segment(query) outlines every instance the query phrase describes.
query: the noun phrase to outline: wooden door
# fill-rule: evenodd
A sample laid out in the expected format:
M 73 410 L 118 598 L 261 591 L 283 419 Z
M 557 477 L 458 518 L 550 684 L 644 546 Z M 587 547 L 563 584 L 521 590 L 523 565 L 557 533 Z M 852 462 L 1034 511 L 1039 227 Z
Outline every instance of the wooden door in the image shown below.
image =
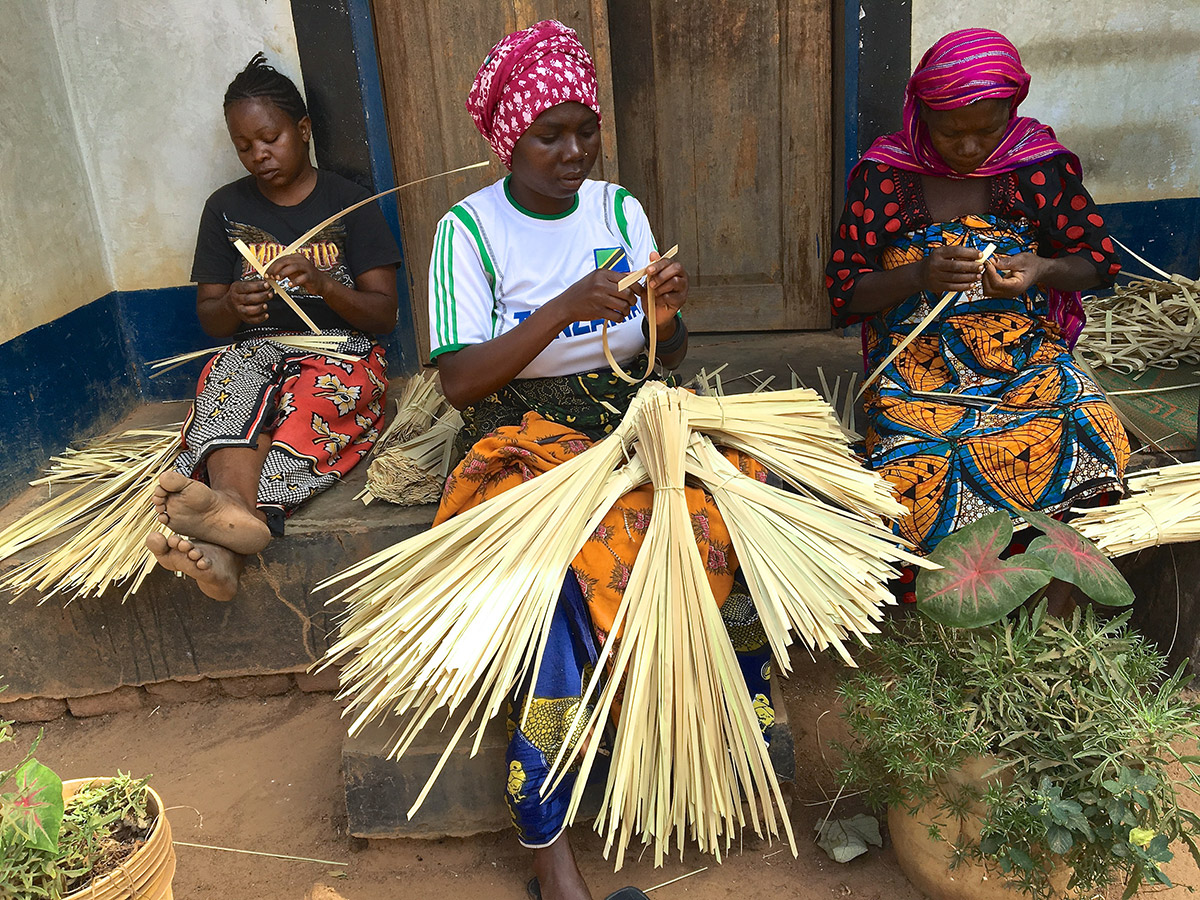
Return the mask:
M 602 112 L 613 109 L 609 59 L 607 10 L 604 0 L 374 0 L 372 4 L 393 159 L 397 184 L 489 159 L 490 167 L 417 185 L 400 193 L 401 231 L 421 359 L 428 359 L 428 271 L 436 223 L 454 203 L 506 174 L 464 107 L 472 81 L 488 50 L 506 34 L 548 18 L 558 19 L 576 31 L 594 58 L 598 74 Z M 602 116 L 602 152 L 591 177 L 618 181 L 616 139 L 612 115 Z
M 831 49 L 832 5 L 826 0 L 609 0 L 613 79 L 624 185 L 644 203 L 661 246 L 677 243 L 692 280 L 687 317 L 694 331 L 737 331 L 828 328 L 830 321 L 823 272 L 823 251 L 831 226 Z

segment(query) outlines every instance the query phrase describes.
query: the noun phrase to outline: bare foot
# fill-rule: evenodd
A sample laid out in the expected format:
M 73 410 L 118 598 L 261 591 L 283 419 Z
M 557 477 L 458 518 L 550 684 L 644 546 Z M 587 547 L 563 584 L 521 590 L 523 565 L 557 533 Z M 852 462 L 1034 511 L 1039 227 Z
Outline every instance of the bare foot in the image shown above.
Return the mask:
M 146 545 L 154 555 L 160 565 L 169 570 L 180 572 L 194 579 L 204 594 L 219 601 L 226 602 L 232 600 L 238 590 L 243 564 L 243 558 L 229 549 L 205 542 L 191 541 L 178 535 L 166 536 L 159 532 L 153 532 L 146 537 Z
M 566 831 L 548 847 L 533 850 L 533 869 L 538 880 L 543 900 L 592 900 L 592 896 L 578 868 Z
M 245 507 L 239 499 L 211 488 L 178 472 L 171 471 L 161 474 L 153 495 L 153 502 L 159 513 L 158 520 L 176 532 L 204 542 L 214 543 L 238 554 L 254 554 L 265 548 L 271 539 L 271 533 L 266 523 Z

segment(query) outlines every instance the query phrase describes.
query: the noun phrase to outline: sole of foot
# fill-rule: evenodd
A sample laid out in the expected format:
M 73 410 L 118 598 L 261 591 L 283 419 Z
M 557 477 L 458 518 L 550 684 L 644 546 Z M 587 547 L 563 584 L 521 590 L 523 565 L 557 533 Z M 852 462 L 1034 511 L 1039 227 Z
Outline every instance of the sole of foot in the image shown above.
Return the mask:
M 253 513 L 234 500 L 202 483 L 189 478 L 178 472 L 168 472 L 161 475 L 154 493 L 154 504 L 160 511 L 159 520 L 178 533 L 187 535 L 194 540 L 215 544 L 242 555 L 258 553 L 268 545 L 272 536 L 269 527 Z

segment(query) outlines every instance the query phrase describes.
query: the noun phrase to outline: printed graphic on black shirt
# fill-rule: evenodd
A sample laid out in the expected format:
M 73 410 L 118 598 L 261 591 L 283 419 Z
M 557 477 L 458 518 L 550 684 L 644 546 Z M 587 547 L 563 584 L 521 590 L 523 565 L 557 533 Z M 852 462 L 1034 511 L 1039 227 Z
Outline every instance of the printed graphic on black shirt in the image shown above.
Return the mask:
M 307 243 L 295 251 L 310 260 L 319 271 L 330 276 L 349 288 L 355 289 L 355 282 L 346 262 L 346 230 L 342 223 L 334 223 L 321 230 Z M 283 252 L 288 247 L 262 228 L 233 221 L 225 217 L 226 233 L 231 245 L 239 238 L 249 247 L 264 268 L 269 267 Z M 301 286 L 283 284 L 290 294 L 302 306 L 308 303 L 324 306 L 323 298 L 305 291 Z M 254 280 L 261 276 L 243 259 L 240 280 Z

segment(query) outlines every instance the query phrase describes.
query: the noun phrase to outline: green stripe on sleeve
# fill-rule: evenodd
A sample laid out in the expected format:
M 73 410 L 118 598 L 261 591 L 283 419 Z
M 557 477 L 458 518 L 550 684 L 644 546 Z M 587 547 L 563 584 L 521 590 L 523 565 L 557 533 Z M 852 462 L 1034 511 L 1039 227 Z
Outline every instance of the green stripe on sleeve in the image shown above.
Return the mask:
M 453 286 L 452 279 L 448 277 L 447 264 L 447 247 L 453 240 L 453 226 L 449 222 L 442 220 L 437 229 L 432 263 L 434 268 L 434 300 L 435 332 L 438 342 L 445 343 L 449 341 L 454 309 Z
M 632 243 L 629 236 L 628 227 L 628 222 L 624 208 L 624 202 L 626 198 L 632 197 L 631 193 L 622 187 L 618 187 L 614 196 L 614 212 L 615 220 L 623 236 L 627 246 L 632 249 Z
M 430 357 L 431 361 L 445 353 L 456 351 L 468 346 L 467 344 L 453 343 L 455 344 L 447 344 L 431 350 Z
M 494 294 L 496 278 L 494 265 L 489 255 L 484 240 L 474 219 L 461 205 L 455 205 L 450 212 L 463 223 L 473 238 L 484 267 L 489 282 Z

